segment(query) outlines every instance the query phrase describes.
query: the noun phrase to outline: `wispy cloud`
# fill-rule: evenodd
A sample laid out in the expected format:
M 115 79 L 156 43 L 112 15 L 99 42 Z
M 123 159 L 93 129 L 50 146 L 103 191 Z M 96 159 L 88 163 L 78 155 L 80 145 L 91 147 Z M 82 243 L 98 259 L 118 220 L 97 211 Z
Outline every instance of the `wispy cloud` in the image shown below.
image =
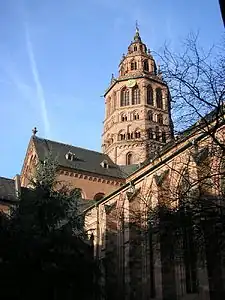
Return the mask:
M 29 59 L 30 66 L 36 88 L 37 97 L 40 104 L 41 112 L 44 124 L 45 133 L 46 137 L 50 135 L 50 123 L 48 117 L 47 109 L 46 105 L 46 101 L 43 87 L 41 83 L 35 58 L 35 57 L 31 40 L 28 26 L 25 22 L 25 29 L 26 43 L 26 47 Z

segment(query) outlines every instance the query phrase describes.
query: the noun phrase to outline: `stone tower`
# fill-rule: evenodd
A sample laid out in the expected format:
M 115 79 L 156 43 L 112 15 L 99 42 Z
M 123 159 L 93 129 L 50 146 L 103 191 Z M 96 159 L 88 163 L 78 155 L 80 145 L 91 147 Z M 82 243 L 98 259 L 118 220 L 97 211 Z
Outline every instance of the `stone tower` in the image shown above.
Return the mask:
M 102 136 L 102 149 L 104 153 L 108 154 L 113 161 L 119 165 L 125 165 L 141 163 L 148 158 L 150 154 L 160 150 L 163 145 L 171 139 L 172 133 L 172 123 L 170 113 L 170 97 L 168 88 L 166 84 L 163 80 L 159 68 L 158 69 L 150 51 L 142 41 L 140 36 L 138 27 L 136 27 L 136 32 L 133 40 L 128 48 L 127 55 L 123 54 L 119 67 L 119 75 L 117 79 L 112 75 L 111 83 L 105 93 L 105 113 L 104 128 Z

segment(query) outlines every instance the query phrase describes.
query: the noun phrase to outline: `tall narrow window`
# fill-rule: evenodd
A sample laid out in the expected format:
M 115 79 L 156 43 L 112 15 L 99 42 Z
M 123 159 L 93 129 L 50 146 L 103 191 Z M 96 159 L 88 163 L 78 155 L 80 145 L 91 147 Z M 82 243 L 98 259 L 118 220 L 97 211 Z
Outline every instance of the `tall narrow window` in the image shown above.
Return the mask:
M 118 139 L 119 141 L 124 140 L 125 140 L 126 137 L 124 131 L 123 130 L 119 132 L 118 135 Z
M 162 114 L 158 114 L 157 117 L 157 121 L 159 124 L 163 124 L 163 115 Z
M 165 143 L 166 143 L 166 134 L 163 130 L 162 135 L 162 142 Z
M 144 71 L 149 71 L 149 67 L 148 60 L 144 60 L 144 65 L 143 63 Z
M 159 88 L 157 88 L 156 91 L 156 102 L 157 108 L 161 108 L 162 110 L 163 106 L 162 95 L 162 90 Z
M 127 139 L 133 139 L 133 132 L 128 132 L 127 135 Z
M 138 120 L 139 118 L 139 114 L 135 112 L 133 114 L 133 120 Z
M 148 84 L 147 89 L 147 104 L 152 105 L 153 105 L 153 90 L 150 84 L 149 86 Z
M 125 88 L 121 91 L 121 106 L 125 106 L 129 105 L 129 90 Z
M 135 133 L 135 138 L 140 138 L 141 136 L 140 130 L 136 130 Z
M 126 158 L 126 163 L 127 165 L 131 165 L 132 163 L 132 157 L 133 159 L 132 153 L 128 152 L 130 153 L 127 153 Z
M 120 140 L 125 140 L 125 134 L 120 134 Z
M 153 121 L 153 112 L 152 111 L 148 111 L 148 116 L 147 117 L 149 121 Z
M 122 114 L 121 119 L 122 123 L 123 122 L 127 121 L 127 115 L 126 114 Z
M 149 128 L 148 131 L 148 137 L 149 139 L 153 139 L 153 133 L 152 128 Z
M 159 133 L 159 128 L 157 125 L 155 128 L 155 137 L 156 141 L 159 141 L 160 140 Z
M 140 104 L 140 91 L 138 87 L 134 87 L 132 90 L 132 105 Z
M 131 64 L 131 70 L 136 70 L 137 68 L 137 62 L 136 61 L 132 61 Z
M 137 46 L 135 44 L 134 49 L 134 51 L 137 51 Z

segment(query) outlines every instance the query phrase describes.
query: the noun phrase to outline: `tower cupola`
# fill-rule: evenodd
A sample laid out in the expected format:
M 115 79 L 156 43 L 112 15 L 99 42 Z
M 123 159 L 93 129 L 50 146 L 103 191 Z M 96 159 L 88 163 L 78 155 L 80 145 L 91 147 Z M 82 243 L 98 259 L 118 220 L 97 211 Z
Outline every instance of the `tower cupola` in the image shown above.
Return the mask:
M 160 149 L 165 143 L 171 139 L 171 132 L 170 101 L 168 88 L 162 77 L 161 72 L 157 72 L 156 64 L 151 52 L 142 40 L 137 23 L 136 23 L 136 30 L 133 39 L 128 47 L 127 53 L 122 55 L 122 58 L 119 64 L 119 74 L 117 78 L 112 76 L 110 84 L 104 95 L 105 99 L 105 113 L 104 128 L 102 136 L 102 148 L 104 153 L 108 154 L 115 163 L 121 165 L 137 164 L 145 160 L 151 154 Z
M 142 41 L 139 30 L 139 29 L 136 23 L 136 31 L 133 39 L 128 47 L 128 51 L 126 55 L 123 54 L 122 59 L 119 65 L 119 78 L 130 76 L 139 76 L 144 74 L 153 76 L 157 76 L 157 68 L 154 59 L 151 54 L 150 49 L 148 49 L 146 45 Z

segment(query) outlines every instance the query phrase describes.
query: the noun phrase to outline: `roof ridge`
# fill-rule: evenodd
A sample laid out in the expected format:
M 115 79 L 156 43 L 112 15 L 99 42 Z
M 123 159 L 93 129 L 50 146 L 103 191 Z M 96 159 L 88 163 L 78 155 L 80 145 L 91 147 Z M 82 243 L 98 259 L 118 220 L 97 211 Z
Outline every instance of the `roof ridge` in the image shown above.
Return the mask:
M 35 139 L 44 140 L 42 141 L 47 141 L 63 145 L 72 147 L 82 149 L 88 151 L 97 153 L 103 155 L 108 156 L 108 155 L 101 152 L 100 152 L 93 150 L 92 150 L 85 148 L 77 146 L 76 146 L 62 142 L 60 142 L 48 139 L 35 136 Z
M 0 179 L 12 180 L 13 181 L 15 180 L 13 178 L 9 178 L 2 176 L 0 176 Z

